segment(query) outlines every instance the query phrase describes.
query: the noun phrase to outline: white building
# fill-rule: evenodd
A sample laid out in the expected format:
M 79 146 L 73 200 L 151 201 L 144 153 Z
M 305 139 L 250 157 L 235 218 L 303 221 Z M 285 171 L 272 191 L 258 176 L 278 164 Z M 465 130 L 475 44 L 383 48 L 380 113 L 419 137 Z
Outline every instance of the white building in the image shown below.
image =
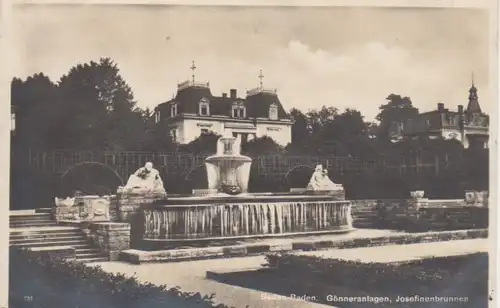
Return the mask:
M 261 86 L 247 92 L 245 98 L 238 97 L 237 89 L 231 89 L 228 97 L 227 92 L 218 97 L 211 94 L 208 82 L 204 83 L 195 82 L 193 76 L 193 81 L 188 81 L 178 84 L 177 93 L 174 98 L 157 106 L 154 115 L 156 123 L 166 121 L 171 135 L 175 141 L 181 144 L 186 144 L 194 140 L 203 133 L 212 132 L 221 135 L 231 134 L 236 137 L 240 133 L 243 142 L 266 136 L 270 137 L 277 143 L 284 146 L 291 142 L 291 127 L 293 123 L 291 116 L 284 109 L 275 90 L 266 89 Z

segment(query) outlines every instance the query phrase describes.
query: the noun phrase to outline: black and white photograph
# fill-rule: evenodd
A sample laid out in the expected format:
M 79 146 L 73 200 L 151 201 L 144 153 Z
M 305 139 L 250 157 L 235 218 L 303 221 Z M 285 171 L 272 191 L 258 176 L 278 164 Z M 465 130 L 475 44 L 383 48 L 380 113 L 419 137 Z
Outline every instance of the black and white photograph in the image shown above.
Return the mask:
M 184 307 L 263 308 L 486 307 L 496 304 L 496 169 L 497 123 L 498 52 L 496 43 L 498 5 L 495 1 L 457 1 L 444 6 L 444 1 L 424 1 L 418 6 L 367 5 L 302 5 L 237 5 L 141 4 L 13 3 L 6 32 L 9 38 L 10 146 L 8 282 L 8 307 L 35 308 L 180 308 Z

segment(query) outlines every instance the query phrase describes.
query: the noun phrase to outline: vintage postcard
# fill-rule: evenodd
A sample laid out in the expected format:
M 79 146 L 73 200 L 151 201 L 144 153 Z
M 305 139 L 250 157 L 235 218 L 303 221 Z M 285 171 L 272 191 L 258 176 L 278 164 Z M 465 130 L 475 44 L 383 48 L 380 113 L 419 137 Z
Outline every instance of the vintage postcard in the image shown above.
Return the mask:
M 6 29 L 9 59 L 5 64 L 10 96 L 10 151 L 8 269 L 8 307 L 58 308 L 299 307 L 363 308 L 368 307 L 493 307 L 497 301 L 496 279 L 496 165 L 498 77 L 497 2 L 427 2 L 414 5 L 398 3 L 345 3 L 243 4 L 115 4 L 36 3 L 12 3 Z

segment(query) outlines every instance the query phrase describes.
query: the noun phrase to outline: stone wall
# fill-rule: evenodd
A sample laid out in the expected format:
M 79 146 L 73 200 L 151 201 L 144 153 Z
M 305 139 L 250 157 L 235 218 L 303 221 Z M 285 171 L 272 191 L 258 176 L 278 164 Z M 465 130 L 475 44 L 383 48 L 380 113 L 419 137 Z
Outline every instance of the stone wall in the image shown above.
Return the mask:
M 354 222 L 354 227 L 361 228 L 396 229 L 411 231 L 440 230 L 451 230 L 485 228 L 488 227 L 488 206 L 470 206 L 462 199 L 448 199 L 440 200 L 418 199 L 387 199 L 385 200 L 352 200 L 352 211 Z
M 92 223 L 87 226 L 82 226 L 82 228 L 86 228 L 87 235 L 92 241 L 95 244 L 101 249 L 101 251 L 107 255 L 110 261 L 114 261 L 119 259 L 119 255 L 121 251 L 126 250 L 130 248 L 130 237 L 131 229 L 130 224 L 126 223 L 108 222 L 101 222 L 97 223 Z
M 112 221 L 127 223 L 130 225 L 130 246 L 133 248 L 141 246 L 144 228 L 144 216 L 141 210 L 141 208 L 148 204 L 151 204 L 156 201 L 163 198 L 163 196 L 152 194 L 148 195 L 140 194 L 118 194 L 113 201 L 111 208 L 114 208 L 109 212 L 113 212 Z

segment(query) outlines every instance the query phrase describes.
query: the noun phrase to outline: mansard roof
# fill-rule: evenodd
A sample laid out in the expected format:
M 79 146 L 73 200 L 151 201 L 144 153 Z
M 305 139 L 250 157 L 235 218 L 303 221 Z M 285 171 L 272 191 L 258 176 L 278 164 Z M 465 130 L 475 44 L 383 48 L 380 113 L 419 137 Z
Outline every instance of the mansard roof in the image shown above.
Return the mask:
M 194 84 L 190 86 L 183 87 L 179 87 L 176 96 L 172 99 L 157 106 L 157 109 L 161 109 L 165 106 L 175 102 L 178 104 L 177 111 L 179 113 L 197 114 L 199 109 L 198 104 L 204 98 L 210 102 L 210 115 L 231 116 L 233 103 L 243 103 L 246 109 L 246 114 L 247 118 L 269 118 L 269 109 L 272 104 L 276 104 L 278 108 L 278 115 L 280 119 L 291 119 L 290 115 L 286 112 L 275 90 L 255 89 L 247 92 L 246 97 L 216 96 L 212 95 L 208 83 L 204 85 L 200 84 Z

